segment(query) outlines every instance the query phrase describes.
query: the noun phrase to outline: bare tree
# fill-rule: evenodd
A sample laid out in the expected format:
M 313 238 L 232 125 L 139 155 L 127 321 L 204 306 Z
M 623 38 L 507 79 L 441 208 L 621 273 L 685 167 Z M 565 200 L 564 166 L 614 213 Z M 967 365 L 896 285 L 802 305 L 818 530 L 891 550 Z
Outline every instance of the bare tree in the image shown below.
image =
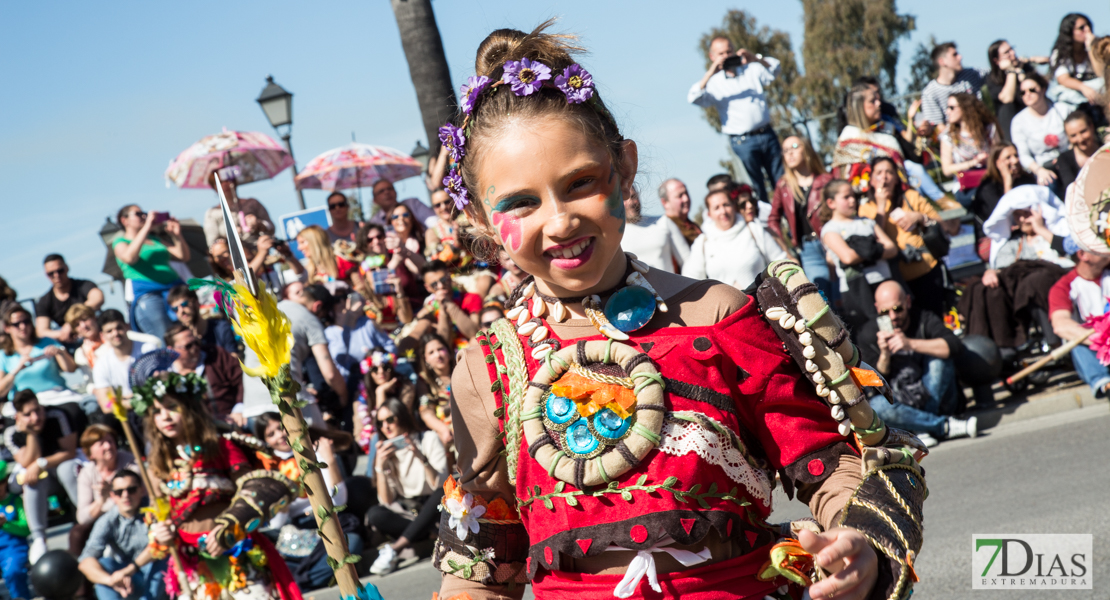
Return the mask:
M 437 155 L 439 144 L 437 129 L 454 115 L 457 102 L 442 42 L 430 0 L 391 0 L 391 4 L 398 26 L 403 47 L 416 93 L 429 146 L 432 156 Z

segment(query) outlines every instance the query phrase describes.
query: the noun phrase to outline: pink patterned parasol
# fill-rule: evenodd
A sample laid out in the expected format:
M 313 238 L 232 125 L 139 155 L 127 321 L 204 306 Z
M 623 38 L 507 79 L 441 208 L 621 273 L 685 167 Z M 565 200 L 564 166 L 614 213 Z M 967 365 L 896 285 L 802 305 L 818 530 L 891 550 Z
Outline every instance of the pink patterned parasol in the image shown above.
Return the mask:
M 204 137 L 181 153 L 172 161 L 165 173 L 167 185 L 171 182 L 182 188 L 208 188 L 207 176 L 219 168 L 236 165 L 242 169 L 236 180 L 240 184 L 269 179 L 293 165 L 293 159 L 289 152 L 277 141 L 262 133 L 230 131 L 225 128 L 222 132 Z
M 421 164 L 410 156 L 392 148 L 358 143 L 354 143 L 328 151 L 312 159 L 295 178 L 296 186 L 300 189 L 322 189 L 330 191 L 371 186 L 378 181 L 384 179 L 392 182 L 419 175 L 422 170 Z

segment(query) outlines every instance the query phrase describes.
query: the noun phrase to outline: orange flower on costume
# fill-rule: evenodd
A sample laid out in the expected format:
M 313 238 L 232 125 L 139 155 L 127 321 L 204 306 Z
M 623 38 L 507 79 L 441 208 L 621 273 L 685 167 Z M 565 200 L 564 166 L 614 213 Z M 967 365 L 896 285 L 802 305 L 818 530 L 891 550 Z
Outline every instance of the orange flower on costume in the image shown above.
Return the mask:
M 484 516 L 487 520 L 504 521 L 515 521 L 520 519 L 518 512 L 513 508 L 502 498 L 497 498 L 488 503 L 487 510 Z
M 482 506 L 487 508 L 482 516 L 483 520 L 508 521 L 516 521 L 520 519 L 519 513 L 502 498 L 497 498 L 490 502 L 477 495 L 472 495 L 472 503 L 473 507 Z M 454 500 L 462 504 L 466 493 L 451 475 L 444 483 L 444 497 L 441 504 L 446 508 L 448 500 Z
M 636 401 L 636 397 L 634 391 L 621 385 L 603 382 L 579 375 L 569 369 L 553 384 L 551 389 L 552 393 L 575 401 L 579 413 L 584 417 L 588 417 L 607 407 L 622 418 L 628 418 L 632 414 Z

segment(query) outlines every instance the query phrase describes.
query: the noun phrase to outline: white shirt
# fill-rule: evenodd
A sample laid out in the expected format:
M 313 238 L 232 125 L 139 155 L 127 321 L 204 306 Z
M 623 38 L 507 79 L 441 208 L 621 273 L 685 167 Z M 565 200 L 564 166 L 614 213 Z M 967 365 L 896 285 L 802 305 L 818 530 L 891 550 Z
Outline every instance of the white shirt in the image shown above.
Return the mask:
M 770 66 L 770 70 L 758 62 L 750 62 L 746 65 L 736 69 L 736 76 L 728 76 L 723 69 L 710 77 L 704 89 L 695 83 L 688 93 L 688 102 L 703 107 L 716 107 L 720 116 L 723 133 L 730 135 L 739 135 L 747 133 L 770 123 L 770 115 L 765 95 L 765 89 L 781 71 L 779 60 L 769 57 L 762 57 Z
M 643 216 L 637 224 L 627 223 L 621 244 L 623 250 L 635 254 L 639 260 L 652 267 L 671 273 L 675 273 L 675 262 L 681 268 L 689 254 L 689 249 L 681 232 L 671 219 L 664 216 Z M 681 239 L 681 244 L 675 241 Z
M 1071 148 L 1064 128 L 1065 110 L 1060 104 L 1053 104 L 1043 117 L 1035 114 L 1029 106 L 1018 113 L 1011 122 L 1011 138 L 1018 151 L 1020 162 L 1028 170 L 1032 170 L 1058 157 L 1061 152 Z
M 758 221 L 747 223 L 739 216 L 737 222 L 727 231 L 720 231 L 711 220 L 702 224 L 702 234 L 694 241 L 688 258 L 682 269 L 682 275 L 696 279 L 714 279 L 741 289 L 745 288 L 773 261 L 785 257 L 786 253 L 773 237 Z
M 123 359 L 118 358 L 114 347 L 107 343 L 101 345 L 95 352 L 96 356 L 95 365 L 92 371 L 93 389 L 100 389 L 120 387 L 124 396 L 131 396 L 131 390 L 129 373 L 131 367 L 139 356 L 159 348 L 160 345 L 150 342 L 143 343 L 132 341 L 130 355 Z

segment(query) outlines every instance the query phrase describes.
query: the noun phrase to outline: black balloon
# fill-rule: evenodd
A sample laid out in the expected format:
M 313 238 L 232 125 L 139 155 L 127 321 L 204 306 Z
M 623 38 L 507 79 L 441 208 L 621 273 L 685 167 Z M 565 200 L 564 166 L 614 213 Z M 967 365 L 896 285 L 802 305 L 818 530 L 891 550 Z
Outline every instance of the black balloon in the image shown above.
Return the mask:
M 45 553 L 32 567 L 30 573 L 30 581 L 32 586 L 37 594 L 49 600 L 70 600 L 79 589 L 83 577 L 78 568 L 78 561 L 70 554 L 63 550 L 53 550 Z
M 1003 364 L 998 347 L 991 338 L 980 335 L 968 335 L 962 339 L 964 350 L 955 362 L 959 377 L 966 383 L 973 386 L 990 384 L 997 380 L 1001 373 Z

